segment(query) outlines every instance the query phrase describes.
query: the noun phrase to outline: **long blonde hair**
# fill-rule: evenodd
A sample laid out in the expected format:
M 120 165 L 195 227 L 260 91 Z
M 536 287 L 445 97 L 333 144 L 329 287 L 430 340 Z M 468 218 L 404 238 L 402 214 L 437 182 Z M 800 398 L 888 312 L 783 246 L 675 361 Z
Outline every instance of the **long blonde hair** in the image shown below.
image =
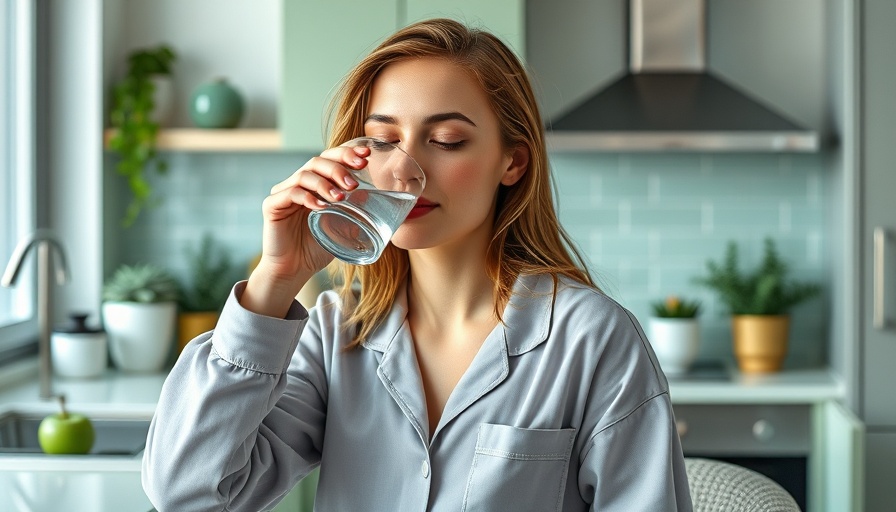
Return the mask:
M 509 152 L 520 146 L 528 146 L 530 158 L 528 170 L 516 184 L 499 188 L 493 235 L 486 253 L 486 270 L 494 285 L 495 313 L 501 319 L 503 305 L 509 301 L 516 278 L 522 274 L 550 274 L 556 279 L 560 274 L 586 285 L 596 287 L 572 241 L 559 224 L 554 205 L 541 116 L 526 71 L 512 51 L 493 35 L 448 19 L 432 19 L 413 24 L 395 33 L 376 48 L 353 69 L 342 84 L 334 100 L 336 105 L 330 137 L 331 147 L 364 134 L 364 121 L 368 113 L 371 86 L 380 71 L 391 63 L 408 58 L 434 57 L 447 59 L 464 67 L 478 80 L 488 97 L 499 121 L 503 147 Z M 380 260 L 366 267 L 337 263 L 336 270 L 343 278 L 340 292 L 347 324 L 354 334 L 352 346 L 358 346 L 384 319 L 390 310 L 397 291 L 408 275 L 409 263 L 407 251 L 389 244 Z M 360 298 L 353 294 L 352 285 L 357 279 L 361 287 Z

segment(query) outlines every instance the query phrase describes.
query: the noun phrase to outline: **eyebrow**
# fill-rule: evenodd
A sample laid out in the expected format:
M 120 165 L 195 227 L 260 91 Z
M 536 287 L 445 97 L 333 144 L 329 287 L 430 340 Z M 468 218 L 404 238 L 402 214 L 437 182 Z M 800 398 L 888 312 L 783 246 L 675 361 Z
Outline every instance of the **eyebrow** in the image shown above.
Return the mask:
M 431 115 L 425 118 L 423 123 L 428 125 L 450 120 L 458 120 L 469 124 L 475 127 L 477 126 L 471 119 L 459 112 L 446 112 Z M 380 114 L 371 114 L 366 118 L 365 123 L 373 121 L 385 124 L 398 124 L 396 118 L 392 116 Z

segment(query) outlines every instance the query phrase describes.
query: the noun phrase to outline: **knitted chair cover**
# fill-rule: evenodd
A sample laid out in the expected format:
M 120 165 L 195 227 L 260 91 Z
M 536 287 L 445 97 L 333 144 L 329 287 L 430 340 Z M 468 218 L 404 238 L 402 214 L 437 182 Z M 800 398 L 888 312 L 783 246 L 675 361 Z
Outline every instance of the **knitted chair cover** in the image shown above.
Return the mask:
M 720 461 L 698 458 L 686 458 L 685 461 L 694 512 L 800 512 L 800 508 L 791 495 L 778 484 L 764 475 L 740 466 Z

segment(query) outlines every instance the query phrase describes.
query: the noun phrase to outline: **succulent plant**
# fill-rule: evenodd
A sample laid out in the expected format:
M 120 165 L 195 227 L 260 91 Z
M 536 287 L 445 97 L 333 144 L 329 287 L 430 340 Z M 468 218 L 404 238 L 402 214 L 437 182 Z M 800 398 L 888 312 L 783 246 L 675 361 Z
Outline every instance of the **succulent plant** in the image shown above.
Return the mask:
M 651 303 L 655 316 L 662 318 L 694 318 L 698 315 L 700 308 L 700 302 L 695 300 L 689 300 L 676 296 L 672 295 L 661 301 L 655 301 Z
M 105 284 L 103 290 L 103 300 L 108 301 L 149 303 L 177 301 L 181 295 L 179 286 L 175 278 L 165 270 L 152 264 L 138 264 L 136 265 L 122 265 Z

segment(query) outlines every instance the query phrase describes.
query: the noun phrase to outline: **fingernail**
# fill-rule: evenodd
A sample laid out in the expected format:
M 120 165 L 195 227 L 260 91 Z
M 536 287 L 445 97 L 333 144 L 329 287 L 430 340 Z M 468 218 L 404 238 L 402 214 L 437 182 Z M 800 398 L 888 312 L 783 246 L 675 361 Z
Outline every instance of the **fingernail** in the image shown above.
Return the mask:
M 352 157 L 352 163 L 355 165 L 362 165 L 363 161 L 364 160 L 358 157 L 354 157 L 353 159 Z
M 316 200 L 316 201 L 319 206 L 324 207 L 328 205 L 329 204 L 319 199 Z
M 334 188 L 330 190 L 330 195 L 336 199 L 340 199 L 343 195 L 342 191 L 339 190 L 335 188 Z
M 357 185 L 358 185 L 357 181 L 355 180 L 350 176 L 345 176 L 343 182 L 349 187 L 353 187 Z

